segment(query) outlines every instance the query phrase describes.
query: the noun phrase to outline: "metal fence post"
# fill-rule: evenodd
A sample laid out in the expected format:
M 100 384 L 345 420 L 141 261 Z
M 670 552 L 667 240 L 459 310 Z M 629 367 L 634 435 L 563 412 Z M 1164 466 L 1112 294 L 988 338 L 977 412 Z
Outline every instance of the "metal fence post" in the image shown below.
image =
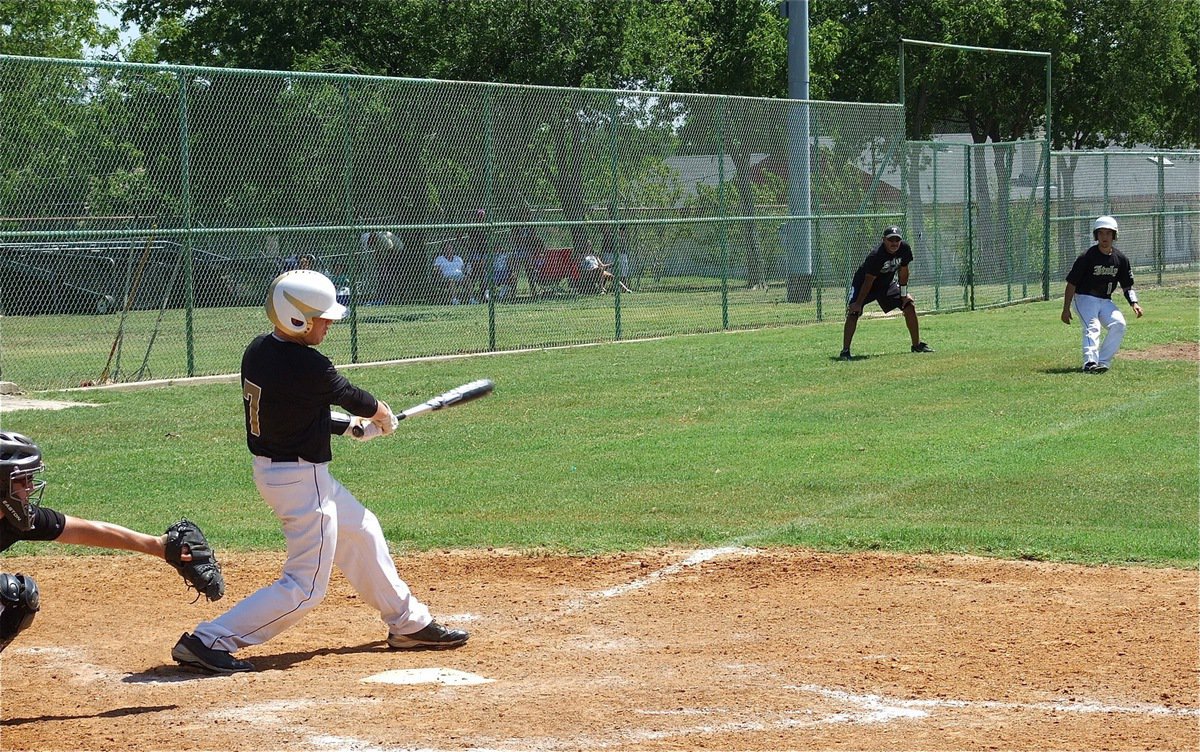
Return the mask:
M 1042 287 L 1043 299 L 1049 300 L 1049 276 L 1051 235 L 1050 228 L 1051 206 L 1051 181 L 1052 177 L 1051 164 L 1052 114 L 1052 56 L 1046 53 L 1045 84 L 1045 143 L 1043 153 L 1044 165 L 1043 244 L 1043 260 Z
M 1104 152 L 1103 157 L 1103 214 L 1111 214 L 1111 201 L 1109 189 L 1109 156 L 1107 152 Z
M 191 199 L 190 156 L 187 92 L 187 80 L 184 72 L 178 70 L 175 77 L 179 87 L 178 103 L 180 147 L 181 199 L 183 214 L 182 218 L 185 232 L 183 238 L 185 309 L 186 372 L 189 377 L 195 375 L 194 299 L 193 212 Z
M 351 197 L 351 190 L 353 163 L 353 133 L 348 81 L 341 81 L 341 89 L 344 123 L 342 145 L 343 173 L 343 206 L 344 220 L 347 225 L 352 225 L 354 221 Z M 352 363 L 358 362 L 357 274 L 357 253 L 359 244 L 355 242 L 357 238 L 351 237 L 351 251 L 349 255 L 348 271 L 350 314 L 350 338 L 351 352 L 350 359 Z
M 969 309 L 974 310 L 975 306 L 974 271 L 974 250 L 972 204 L 972 180 L 971 176 L 972 162 L 972 145 L 964 145 L 965 152 L 964 187 L 964 205 L 967 247 L 966 252 L 966 280 L 967 284 L 964 290 L 964 303 L 968 305 Z
M 718 125 L 718 208 L 719 234 L 722 256 L 721 304 L 722 318 L 721 329 L 728 329 L 729 325 L 728 295 L 729 291 L 729 267 L 730 259 L 727 234 L 724 167 L 725 153 L 725 136 L 727 125 L 727 115 L 728 105 L 726 100 L 721 100 L 721 113 Z
M 1155 220 L 1155 255 L 1157 271 L 1157 283 L 1161 286 L 1163 279 L 1163 272 L 1165 265 L 1165 246 L 1166 242 L 1165 221 L 1166 204 L 1165 199 L 1165 168 L 1166 158 L 1165 154 L 1158 154 L 1157 159 L 1157 196 L 1158 214 Z
M 494 211 L 495 147 L 495 88 L 488 88 L 485 107 L 486 125 L 486 190 L 488 209 L 486 216 L 488 228 L 487 232 L 488 246 L 486 255 L 487 263 L 484 273 L 488 275 L 488 351 L 496 351 L 496 325 L 495 316 L 496 296 L 494 268 L 495 264 L 495 248 L 491 240 L 491 229 L 495 220 Z
M 932 219 L 933 229 L 934 267 L 934 310 L 940 310 L 940 291 L 941 269 L 940 234 L 938 192 L 938 155 L 940 151 L 936 143 L 931 143 L 932 160 L 933 204 L 933 215 Z
M 622 340 L 621 293 L 622 282 L 621 271 L 623 244 L 620 238 L 620 224 L 608 225 L 607 232 L 612 241 L 613 256 L 612 261 L 614 308 L 614 338 L 618 341 Z M 616 136 L 618 113 L 618 101 L 616 96 L 610 95 L 612 104 L 609 128 L 609 141 L 611 185 L 609 215 L 611 221 L 619 223 L 620 219 L 619 212 L 617 142 Z

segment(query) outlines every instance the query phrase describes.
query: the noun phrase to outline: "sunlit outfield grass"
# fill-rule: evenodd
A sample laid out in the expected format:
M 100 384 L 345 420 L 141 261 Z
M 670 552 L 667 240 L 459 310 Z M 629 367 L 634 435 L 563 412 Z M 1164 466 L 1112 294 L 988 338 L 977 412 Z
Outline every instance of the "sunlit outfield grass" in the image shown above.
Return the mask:
M 634 282 L 636 293 L 619 295 L 576 295 L 566 288 L 532 301 L 524 282 L 514 297 L 494 305 L 356 305 L 353 317 L 335 328 L 323 348 L 339 364 L 599 342 L 762 327 L 815 323 L 843 316 L 845 291 L 842 286 L 817 287 L 803 304 L 788 302 L 786 286 L 781 280 L 765 289 L 751 289 L 735 279 L 723 284 L 710 278 L 647 278 Z M 129 382 L 224 374 L 238 370 L 243 344 L 267 326 L 261 305 L 194 309 L 190 316 L 182 309 L 117 311 L 104 315 L 0 316 L 0 366 L 4 378 L 27 390 L 75 388 L 85 383 Z M 951 310 L 968 306 L 965 288 L 912 285 L 912 291 L 924 310 Z M 1041 294 L 1027 286 L 992 285 L 975 289 L 976 305 L 1004 303 Z
M 1134 359 L 1131 352 L 1200 340 L 1195 281 L 1142 293 L 1147 317 L 1131 321 L 1123 353 L 1105 376 L 1079 374 L 1079 330 L 1059 322 L 1060 301 L 922 317 L 923 336 L 938 352 L 912 355 L 902 321 L 894 317 L 864 320 L 858 331 L 855 362 L 839 362 L 841 317 L 819 324 L 349 370 L 351 378 L 399 408 L 478 377 L 493 378 L 497 389 L 488 400 L 404 422 L 396 436 L 363 444 L 335 437 L 335 474 L 378 514 L 396 550 L 497 547 L 572 552 L 630 550 L 653 546 L 782 545 L 841 551 L 868 549 L 941 552 L 1098 563 L 1140 563 L 1194 567 L 1200 560 L 1198 439 L 1200 382 L 1196 358 Z M 101 407 L 2 414 L 3 428 L 29 433 L 44 447 L 49 467 L 45 504 L 74 514 L 156 531 L 182 514 L 201 521 L 221 549 L 283 549 L 277 523 L 253 487 L 243 435 L 240 390 L 232 383 L 73 393 Z M 240 348 L 262 326 L 248 321 L 225 334 Z M 59 546 L 21 544 L 13 553 L 61 551 Z M 397 320 L 395 330 L 402 337 L 410 323 Z

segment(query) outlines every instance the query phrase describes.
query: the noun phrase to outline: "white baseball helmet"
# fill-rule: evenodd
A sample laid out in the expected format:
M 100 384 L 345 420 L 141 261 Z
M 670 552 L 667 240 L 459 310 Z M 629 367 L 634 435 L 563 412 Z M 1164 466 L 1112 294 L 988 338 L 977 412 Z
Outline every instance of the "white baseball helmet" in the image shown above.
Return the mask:
M 320 318 L 339 320 L 347 315 L 348 309 L 337 302 L 335 285 L 326 276 L 314 270 L 298 269 L 285 272 L 276 277 L 270 285 L 265 305 L 267 316 L 274 325 L 283 331 L 295 335 L 303 336 L 312 329 L 313 319 Z
M 1117 236 L 1118 230 L 1118 224 L 1114 217 L 1106 215 L 1098 217 L 1093 223 L 1092 228 L 1093 239 L 1096 239 L 1097 230 L 1102 229 L 1109 229 L 1113 231 L 1114 240 Z

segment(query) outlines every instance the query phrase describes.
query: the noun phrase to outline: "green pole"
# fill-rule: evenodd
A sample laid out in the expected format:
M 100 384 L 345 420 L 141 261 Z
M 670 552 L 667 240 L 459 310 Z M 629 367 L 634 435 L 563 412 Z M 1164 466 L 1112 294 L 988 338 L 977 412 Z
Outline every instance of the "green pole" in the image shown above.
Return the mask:
M 1010 179 L 1005 186 L 1006 195 L 1003 202 L 997 201 L 1003 205 L 1003 217 L 997 216 L 998 221 L 1003 220 L 1003 226 L 1008 227 L 1010 231 L 1005 234 L 1004 243 L 1005 257 L 1006 301 L 1011 302 L 1013 298 L 1013 278 L 1016 266 L 1013 252 L 1014 246 L 1012 238 L 1013 234 L 1011 230 L 1011 202 L 1012 196 Z M 1010 165 L 1015 155 L 1015 148 L 1007 145 L 1006 149 L 1010 152 L 1009 161 Z M 997 195 L 1000 190 L 1000 182 L 998 174 L 997 179 Z M 1003 147 L 999 145 L 993 145 L 993 150 Z
M 486 111 L 486 186 L 488 210 L 487 215 L 488 228 L 486 235 L 488 239 L 487 262 L 485 272 L 488 276 L 488 349 L 493 352 L 496 348 L 496 331 L 495 310 L 496 300 L 494 267 L 495 259 L 495 250 L 491 240 L 491 228 L 494 221 L 494 170 L 495 166 L 494 141 L 494 117 L 495 101 L 494 88 L 488 88 Z
M 610 206 L 609 211 L 610 219 L 619 223 L 608 227 L 608 231 L 612 240 L 613 255 L 612 262 L 613 266 L 614 324 L 614 336 L 616 341 L 622 340 L 621 291 L 622 282 L 621 275 L 621 266 L 622 244 L 620 238 L 618 187 L 618 167 L 616 129 L 618 113 L 616 96 L 611 96 L 612 104 L 609 131 L 610 170 L 611 178 Z
M 1045 135 L 1045 140 L 1043 156 L 1044 160 L 1043 241 L 1043 254 L 1042 295 L 1043 299 L 1049 300 L 1050 240 L 1051 165 L 1052 117 L 1052 57 L 1047 55 L 1046 60 Z
M 352 145 L 352 125 L 347 82 L 343 82 L 341 88 L 344 120 L 342 149 L 343 165 L 343 204 L 345 223 L 351 226 L 353 219 L 351 192 L 351 182 L 353 158 Z M 358 249 L 357 237 L 351 237 L 348 271 L 348 279 L 350 290 L 350 299 L 351 363 L 358 363 L 358 328 L 356 292 L 357 284 L 357 255 Z
M 1161 154 L 1157 157 L 1158 167 L 1157 171 L 1158 185 L 1158 208 L 1159 212 L 1155 222 L 1156 233 L 1155 244 L 1155 252 L 1157 271 L 1157 284 L 1161 285 L 1163 281 L 1163 271 L 1165 264 L 1165 241 L 1166 237 L 1165 228 L 1165 166 L 1166 156 Z
M 722 329 L 729 329 L 728 293 L 730 256 L 729 255 L 726 219 L 724 166 L 725 146 L 724 148 L 727 110 L 727 101 L 723 99 L 718 135 L 718 214 L 720 218 L 719 231 L 719 237 L 722 253 Z
M 934 271 L 934 310 L 940 310 L 940 280 L 941 276 L 940 263 L 941 256 L 938 193 L 938 159 L 939 149 L 936 144 L 931 144 L 932 154 L 933 204 L 934 210 L 932 219 L 933 223 Z
M 970 145 L 964 145 L 965 154 L 964 191 L 965 198 L 964 203 L 967 247 L 966 251 L 967 273 L 967 287 L 964 291 L 964 303 L 968 305 L 970 310 L 974 310 L 975 306 L 974 274 L 973 263 L 974 259 L 972 206 L 971 191 L 971 173 L 972 151 Z
M 187 376 L 195 376 L 194 300 L 193 227 L 193 213 L 190 184 L 190 141 L 188 121 L 187 82 L 184 72 L 177 72 L 176 77 L 179 87 L 179 97 L 178 101 L 181 171 L 181 196 L 184 230 L 183 243 L 184 265 L 186 366 Z
M 1111 203 L 1109 183 L 1109 155 L 1106 150 L 1103 154 L 1103 214 L 1111 214 Z
M 904 222 L 906 235 L 908 227 L 908 211 L 910 204 L 909 189 L 907 183 L 908 166 L 910 157 L 910 152 L 907 142 L 907 128 L 906 95 L 904 40 L 901 38 L 899 54 L 899 81 L 901 114 L 902 118 L 901 129 L 900 169 L 901 173 L 901 194 L 900 198 L 904 212 Z
M 820 201 L 820 186 L 819 182 L 820 172 L 819 168 L 812 171 L 811 207 L 814 217 L 812 221 L 813 230 L 811 234 L 813 253 L 813 279 L 815 288 L 816 316 L 817 321 L 823 321 L 823 276 L 821 272 L 823 264 L 823 256 L 821 240 Z M 818 145 L 814 139 L 812 158 L 809 163 L 819 165 L 820 154 Z

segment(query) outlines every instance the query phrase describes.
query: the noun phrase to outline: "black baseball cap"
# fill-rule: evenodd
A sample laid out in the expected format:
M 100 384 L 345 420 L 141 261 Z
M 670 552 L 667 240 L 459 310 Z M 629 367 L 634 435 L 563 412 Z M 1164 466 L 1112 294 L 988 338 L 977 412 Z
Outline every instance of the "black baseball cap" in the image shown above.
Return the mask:
M 887 238 L 894 237 L 902 239 L 903 238 L 900 227 L 893 225 L 885 228 L 882 235 L 883 238 Z

